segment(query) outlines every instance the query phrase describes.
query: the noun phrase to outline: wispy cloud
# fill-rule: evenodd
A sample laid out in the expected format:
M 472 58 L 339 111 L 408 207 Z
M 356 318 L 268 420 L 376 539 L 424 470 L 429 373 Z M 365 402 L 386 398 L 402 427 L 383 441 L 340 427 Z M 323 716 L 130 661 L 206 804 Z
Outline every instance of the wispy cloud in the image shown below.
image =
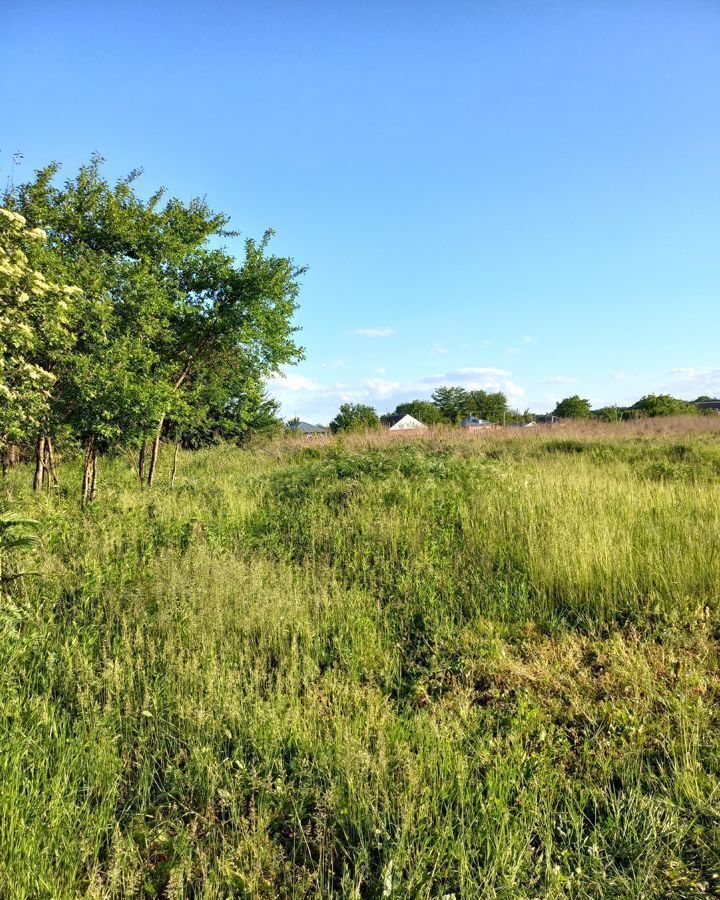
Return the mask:
M 349 333 L 367 337 L 387 337 L 395 334 L 396 333 L 393 329 L 385 328 L 360 328 L 349 331 Z
M 543 379 L 537 382 L 539 384 L 558 385 L 565 384 L 573 384 L 578 382 L 578 379 L 570 377 L 560 376 L 552 376 L 545 379 Z
M 322 363 L 321 366 L 324 368 L 340 368 L 346 365 L 348 361 L 346 358 L 339 357 L 334 360 Z
M 380 411 L 393 408 L 399 402 L 417 397 L 428 397 L 436 387 L 443 385 L 459 385 L 471 390 L 503 391 L 510 398 L 515 401 L 525 396 L 525 390 L 511 379 L 511 374 L 508 370 L 491 367 L 468 367 L 435 374 L 418 381 L 402 381 L 385 378 L 385 369 L 380 367 L 370 376 L 347 382 L 327 382 L 314 380 L 295 372 L 274 376 L 267 381 L 272 394 L 281 402 L 286 415 L 298 414 L 310 421 L 319 421 L 331 418 L 340 404 L 347 402 L 362 402 L 377 406 Z
M 519 348 L 513 347 L 509 347 L 511 348 L 507 348 L 505 352 L 512 355 L 519 353 Z
M 663 387 L 677 393 L 684 393 L 688 396 L 684 399 L 692 399 L 696 396 L 701 395 L 720 396 L 720 368 L 698 367 L 677 367 L 670 370 L 668 374 L 669 378 Z
M 436 342 L 431 350 L 431 355 L 435 356 L 444 355 L 448 354 L 448 348 L 442 345 L 438 342 Z

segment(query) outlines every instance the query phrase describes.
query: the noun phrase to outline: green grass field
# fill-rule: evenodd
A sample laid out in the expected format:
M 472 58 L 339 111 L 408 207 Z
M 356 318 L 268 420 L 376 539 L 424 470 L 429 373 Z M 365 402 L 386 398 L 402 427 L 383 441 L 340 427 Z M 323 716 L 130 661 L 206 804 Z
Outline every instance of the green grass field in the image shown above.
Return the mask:
M 420 438 L 362 437 L 183 453 L 173 491 L 163 468 L 155 491 L 140 492 L 127 459 L 101 460 L 101 496 L 84 515 L 77 509 L 80 463 L 62 463 L 63 488 L 51 497 L 32 498 L 27 468 L 12 470 L 6 489 L 40 524 L 42 547 L 24 561 L 36 574 L 16 583 L 0 607 L 0 896 L 11 898 L 140 897 L 247 898 L 676 898 L 720 895 L 720 606 L 720 419 L 468 437 L 447 432 Z

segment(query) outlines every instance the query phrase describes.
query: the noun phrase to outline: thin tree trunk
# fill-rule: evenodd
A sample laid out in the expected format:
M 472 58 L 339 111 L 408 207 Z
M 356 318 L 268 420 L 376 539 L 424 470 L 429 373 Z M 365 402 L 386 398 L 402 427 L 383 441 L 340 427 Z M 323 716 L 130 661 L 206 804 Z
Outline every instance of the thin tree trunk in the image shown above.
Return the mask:
M 147 442 L 144 440 L 140 448 L 138 462 L 138 475 L 141 487 L 144 486 L 145 472 L 145 465 L 147 449 Z
M 153 486 L 160 450 L 160 445 L 165 416 L 163 414 L 158 425 L 156 435 L 153 441 L 150 462 L 148 472 L 147 483 L 149 487 Z
M 96 484 L 97 476 L 98 454 L 96 443 L 95 445 L 94 443 L 91 466 L 91 473 L 90 494 L 89 498 L 92 503 L 96 498 Z
M 175 444 L 173 462 L 171 474 L 170 483 L 171 488 L 174 487 L 175 480 L 177 469 L 179 447 L 180 445 L 178 441 Z
M 95 439 L 92 435 L 88 440 L 86 444 L 84 459 L 82 487 L 81 494 L 81 507 L 84 509 L 87 503 L 88 497 L 90 492 L 91 474 L 92 463 L 94 450 Z
M 37 439 L 36 448 L 36 462 L 33 485 L 35 493 L 40 493 L 42 489 L 45 470 L 45 447 L 46 441 L 45 437 L 42 433 Z
M 58 478 L 53 445 L 50 437 L 46 437 L 46 453 L 48 474 L 48 483 L 51 476 L 54 485 L 58 487 L 60 483 Z

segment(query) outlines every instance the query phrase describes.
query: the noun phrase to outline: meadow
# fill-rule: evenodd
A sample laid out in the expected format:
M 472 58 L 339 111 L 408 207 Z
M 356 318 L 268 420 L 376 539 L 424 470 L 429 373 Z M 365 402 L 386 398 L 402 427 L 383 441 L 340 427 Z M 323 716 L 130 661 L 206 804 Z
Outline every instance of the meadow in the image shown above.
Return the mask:
M 640 898 L 720 896 L 720 617 L 720 417 L 469 435 L 442 429 L 425 436 L 357 435 L 314 441 L 283 439 L 242 450 L 228 446 L 182 454 L 172 490 L 166 452 L 153 490 L 140 490 L 129 458 L 101 459 L 100 497 L 82 513 L 78 508 L 82 460 L 61 460 L 62 488 L 34 498 L 25 465 L 10 471 L 4 488 L 39 525 L 42 544 L 23 561 L 34 573 L 12 583 L 0 604 L 0 896 L 11 898 L 141 897 L 194 898 Z

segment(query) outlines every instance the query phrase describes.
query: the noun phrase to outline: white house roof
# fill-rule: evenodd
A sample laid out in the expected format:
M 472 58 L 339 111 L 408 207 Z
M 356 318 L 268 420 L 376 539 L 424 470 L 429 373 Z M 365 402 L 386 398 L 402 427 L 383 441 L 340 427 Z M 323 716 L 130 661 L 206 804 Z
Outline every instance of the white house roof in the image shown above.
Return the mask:
M 409 414 L 406 414 L 388 429 L 391 431 L 415 429 L 425 429 L 427 426 Z

